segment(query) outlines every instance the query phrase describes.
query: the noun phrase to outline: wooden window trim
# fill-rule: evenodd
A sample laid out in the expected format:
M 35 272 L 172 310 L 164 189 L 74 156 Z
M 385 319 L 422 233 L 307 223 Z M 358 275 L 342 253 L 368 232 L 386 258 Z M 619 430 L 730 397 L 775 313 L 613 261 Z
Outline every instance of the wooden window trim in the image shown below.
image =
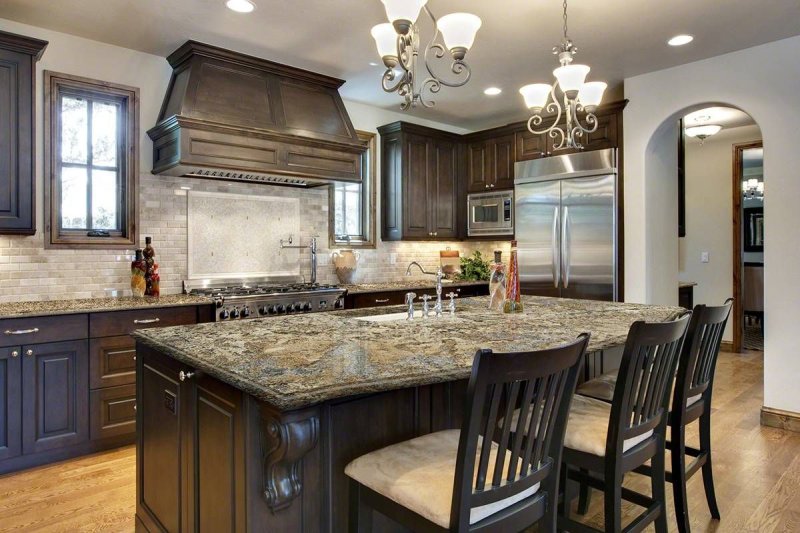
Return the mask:
M 341 248 L 372 249 L 376 248 L 376 200 L 377 196 L 376 169 L 377 133 L 357 131 L 358 139 L 368 144 L 368 151 L 364 157 L 368 159 L 363 162 L 362 168 L 366 166 L 369 170 L 368 174 L 362 177 L 362 181 L 367 182 L 368 192 L 366 199 L 361 195 L 364 202 L 363 211 L 368 217 L 368 235 L 364 240 L 348 241 L 337 239 L 335 232 L 335 202 L 334 185 L 329 185 L 329 248 Z
M 125 249 L 138 245 L 139 217 L 138 200 L 139 168 L 139 127 L 140 101 L 138 88 L 51 71 L 44 71 L 44 99 L 46 108 L 44 115 L 44 197 L 45 248 L 100 249 Z M 125 100 L 126 147 L 121 151 L 124 157 L 124 174 L 121 178 L 125 188 L 125 203 L 122 207 L 125 218 L 122 232 L 112 232 L 110 237 L 88 237 L 85 230 L 60 230 L 61 218 L 58 189 L 58 163 L 59 129 L 57 125 L 57 115 L 59 107 L 59 95 L 63 88 L 66 92 L 75 91 L 96 93 L 101 99 L 103 95 Z

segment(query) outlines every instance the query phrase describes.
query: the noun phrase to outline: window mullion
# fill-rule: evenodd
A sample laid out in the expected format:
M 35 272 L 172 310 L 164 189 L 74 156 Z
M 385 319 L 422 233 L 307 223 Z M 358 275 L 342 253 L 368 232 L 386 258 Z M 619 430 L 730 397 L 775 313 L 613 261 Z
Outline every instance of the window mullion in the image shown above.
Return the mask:
M 87 105 L 87 192 L 87 230 L 92 232 L 93 228 L 92 211 L 93 213 L 92 198 L 93 163 L 93 142 L 92 137 L 93 133 L 92 129 L 93 115 L 93 101 L 86 97 Z

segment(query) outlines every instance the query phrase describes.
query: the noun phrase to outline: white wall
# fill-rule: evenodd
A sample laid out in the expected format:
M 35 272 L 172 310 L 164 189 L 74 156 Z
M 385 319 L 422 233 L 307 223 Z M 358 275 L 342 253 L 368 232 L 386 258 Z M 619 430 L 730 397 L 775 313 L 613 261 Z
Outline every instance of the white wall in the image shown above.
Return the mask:
M 796 60 L 800 55 L 800 36 L 681 66 L 625 79 L 626 98 L 631 100 L 624 113 L 625 173 L 626 274 L 625 291 L 628 300 L 655 303 L 672 302 L 658 286 L 672 283 L 672 275 L 666 275 L 649 265 L 673 263 L 675 273 L 678 266 L 670 241 L 661 241 L 660 226 L 667 223 L 673 236 L 673 220 L 659 220 L 652 216 L 654 203 L 671 200 L 658 198 L 649 192 L 663 180 L 674 179 L 674 171 L 658 168 L 654 161 L 663 153 L 674 150 L 674 143 L 665 145 L 658 140 L 649 148 L 650 141 L 662 125 L 671 123 L 685 113 L 715 103 L 737 107 L 750 114 L 761 128 L 764 144 L 764 162 L 765 180 L 769 182 L 769 200 L 766 209 L 770 222 L 765 229 L 765 406 L 800 413 L 800 394 L 796 391 L 800 377 L 800 359 L 794 334 L 800 314 L 800 285 L 796 282 L 800 269 L 800 248 L 797 230 L 800 226 L 800 183 L 797 170 L 800 166 L 795 119 L 800 91 L 800 69 Z
M 679 277 L 681 281 L 692 281 L 698 283 L 694 290 L 694 304 L 718 305 L 732 295 L 732 252 L 733 248 L 732 229 L 732 200 L 733 144 L 760 140 L 761 134 L 758 126 L 745 126 L 723 130 L 718 134 L 709 138 L 701 145 L 699 139 L 687 139 L 685 164 L 686 174 L 686 236 L 679 239 Z M 724 340 L 732 340 L 733 325 L 731 321 L 725 331 Z M 701 252 L 709 252 L 709 263 L 701 262 Z

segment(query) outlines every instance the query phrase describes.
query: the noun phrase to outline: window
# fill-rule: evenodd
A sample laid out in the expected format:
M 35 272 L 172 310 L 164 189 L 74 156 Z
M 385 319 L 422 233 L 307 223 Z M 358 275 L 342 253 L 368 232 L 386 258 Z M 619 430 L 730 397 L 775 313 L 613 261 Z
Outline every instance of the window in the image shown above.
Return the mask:
M 115 84 L 45 71 L 46 100 L 49 107 L 45 122 L 46 200 L 46 243 L 47 247 L 104 248 L 130 247 L 138 242 L 136 234 L 138 165 L 138 89 Z
M 352 247 L 375 248 L 375 155 L 376 135 L 372 133 L 358 132 L 359 139 L 368 142 L 368 148 L 362 157 L 362 183 L 337 182 L 332 185 L 329 192 L 330 204 L 329 238 L 331 247 L 343 246 Z

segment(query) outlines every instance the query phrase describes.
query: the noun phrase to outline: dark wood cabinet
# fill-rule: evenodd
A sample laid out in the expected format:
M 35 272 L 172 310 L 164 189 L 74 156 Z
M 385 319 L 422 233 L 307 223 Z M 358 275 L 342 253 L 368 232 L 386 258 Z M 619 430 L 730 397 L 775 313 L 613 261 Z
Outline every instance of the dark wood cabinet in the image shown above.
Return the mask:
M 353 309 L 388 306 L 395 305 L 400 305 L 405 303 L 405 294 L 409 292 L 414 292 L 418 298 L 426 294 L 435 298 L 436 292 L 435 288 L 431 287 L 422 289 L 412 289 L 366 292 L 361 292 L 345 295 L 345 309 Z M 488 295 L 488 282 L 486 283 L 452 286 L 445 284 L 443 287 L 443 299 L 447 301 L 444 295 L 452 291 L 457 294 L 459 298 Z
M 18 456 L 21 452 L 21 422 L 22 408 L 21 379 L 21 359 L 19 347 L 0 348 L 0 461 Z
M 489 190 L 514 188 L 514 169 L 516 149 L 514 133 L 510 133 L 473 142 L 468 144 L 468 156 L 467 169 L 468 177 L 467 192 L 472 193 L 485 192 Z
M 139 426 L 137 468 L 137 515 L 149 531 L 246 531 L 245 463 L 243 394 L 238 390 L 170 359 L 159 355 L 144 347 L 139 352 L 138 365 L 139 387 L 137 401 L 137 422 Z
M 35 65 L 48 43 L 40 40 L 0 31 L 0 234 L 35 234 L 35 223 Z
M 22 346 L 23 367 L 22 371 L 23 453 L 30 454 L 79 444 L 89 440 L 88 412 L 88 341 L 83 340 Z
M 382 146 L 382 240 L 451 240 L 460 237 L 462 233 L 459 222 L 462 196 L 459 177 L 459 136 L 402 122 L 379 127 Z
M 541 158 L 547 156 L 549 148 L 552 148 L 552 142 L 546 134 L 535 134 L 526 129 L 515 133 L 516 151 L 516 161 L 521 161 Z

